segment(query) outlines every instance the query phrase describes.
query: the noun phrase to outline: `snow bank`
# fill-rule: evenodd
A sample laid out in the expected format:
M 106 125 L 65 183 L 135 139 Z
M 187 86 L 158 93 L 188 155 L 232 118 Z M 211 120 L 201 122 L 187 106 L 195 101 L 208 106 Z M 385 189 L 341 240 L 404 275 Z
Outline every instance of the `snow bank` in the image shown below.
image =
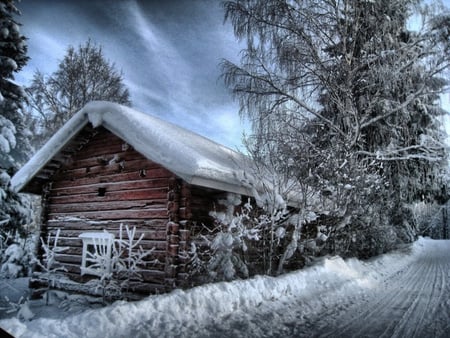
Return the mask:
M 206 285 L 185 291 L 177 290 L 169 294 L 152 296 L 138 302 L 128 303 L 121 301 L 102 309 L 92 310 L 61 320 L 43 318 L 24 323 L 14 319 L 0 320 L 0 326 L 18 337 L 125 337 L 136 335 L 161 337 L 168 336 L 182 336 L 189 332 L 198 332 L 198 328 L 223 319 L 237 311 L 250 316 L 255 309 L 279 307 L 294 301 L 301 302 L 304 311 L 320 311 L 339 303 L 339 299 L 350 297 L 356 293 L 364 292 L 369 288 L 379 287 L 382 280 L 402 269 L 415 259 L 427 245 L 432 245 L 433 240 L 421 239 L 410 248 L 385 255 L 367 262 L 362 262 L 355 259 L 343 260 L 339 256 L 320 260 L 312 267 L 275 278 L 258 276 L 249 280 Z

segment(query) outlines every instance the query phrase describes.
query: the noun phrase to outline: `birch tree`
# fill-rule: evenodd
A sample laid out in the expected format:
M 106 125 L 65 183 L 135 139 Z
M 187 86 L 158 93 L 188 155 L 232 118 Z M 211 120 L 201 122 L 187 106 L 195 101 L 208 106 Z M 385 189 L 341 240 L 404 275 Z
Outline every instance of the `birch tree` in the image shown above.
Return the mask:
M 116 70 L 115 65 L 105 58 L 102 47 L 89 40 L 77 48 L 70 46 L 63 60 L 59 63 L 57 71 L 50 75 L 46 75 L 39 71 L 35 72 L 31 86 L 27 89 L 30 95 L 30 107 L 35 118 L 34 123 L 34 128 L 36 132 L 35 143 L 41 144 L 64 124 L 67 120 L 87 103 L 93 100 L 102 100 L 111 101 L 127 105 L 131 105 L 129 92 L 123 82 L 122 74 Z

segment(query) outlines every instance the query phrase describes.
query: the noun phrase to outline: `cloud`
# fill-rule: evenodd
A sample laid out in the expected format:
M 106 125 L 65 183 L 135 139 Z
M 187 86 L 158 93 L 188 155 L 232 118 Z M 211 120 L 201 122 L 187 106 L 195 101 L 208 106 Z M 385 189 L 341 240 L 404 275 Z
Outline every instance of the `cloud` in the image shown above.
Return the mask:
M 28 38 L 30 62 L 20 75 L 21 83 L 26 84 L 30 82 L 36 68 L 48 74 L 55 71 L 59 61 L 63 58 L 69 45 L 78 46 L 90 38 L 102 46 L 106 58 L 115 63 L 116 68 L 123 71 L 124 82 L 130 91 L 132 103 L 135 108 L 173 122 L 233 148 L 240 146 L 242 131 L 240 127 L 237 106 L 220 80 L 219 62 L 222 57 L 235 61 L 240 46 L 234 42 L 230 26 L 222 26 L 223 14 L 218 3 L 198 0 L 190 2 L 178 1 L 159 2 L 132 0 L 109 2 L 99 0 L 81 1 L 57 0 L 42 0 L 38 2 L 21 2 L 23 30 Z
M 188 14 L 180 16 L 178 7 L 164 8 L 165 17 L 161 18 L 152 8 L 134 3 L 127 5 L 124 25 L 134 36 L 133 48 L 141 48 L 138 62 L 131 62 L 139 69 L 125 70 L 127 74 L 130 73 L 132 98 L 135 108 L 149 112 L 234 148 L 240 146 L 243 128 L 239 124 L 238 110 L 222 83 L 218 81 L 219 73 L 218 65 L 222 51 L 228 49 L 218 37 L 218 32 L 222 32 L 209 22 L 193 24 L 191 20 L 201 21 L 207 14 L 204 10 L 194 11 L 198 17 L 194 18 Z M 131 64 L 126 64 L 124 69 L 129 69 Z

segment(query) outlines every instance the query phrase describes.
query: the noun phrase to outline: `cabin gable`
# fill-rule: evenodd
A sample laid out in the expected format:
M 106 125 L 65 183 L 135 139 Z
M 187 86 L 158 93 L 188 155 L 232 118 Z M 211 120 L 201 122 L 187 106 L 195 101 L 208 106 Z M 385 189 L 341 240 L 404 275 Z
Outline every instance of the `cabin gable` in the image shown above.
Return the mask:
M 177 192 L 182 184 L 180 179 L 163 167 L 147 159 L 122 140 L 101 126 L 92 138 L 79 150 L 70 157 L 49 180 L 44 190 L 44 222 L 42 232 L 44 239 L 49 234 L 53 237 L 60 228 L 58 245 L 69 248 L 62 254 L 58 255 L 57 259 L 67 270 L 67 275 L 72 279 L 82 282 L 93 277 L 81 276 L 82 242 L 78 236 L 83 233 L 106 231 L 113 234 L 118 239 L 120 224 L 136 227 L 138 237 L 144 233 L 142 244 L 144 249 L 153 249 L 152 255 L 148 257 L 149 264 L 143 271 L 143 285 L 135 285 L 136 289 L 165 291 L 168 284 L 173 285 L 177 275 L 167 270 L 166 266 L 172 261 L 170 257 L 179 254 L 172 246 L 176 244 L 173 237 L 178 236 L 179 226 L 176 230 L 174 225 L 181 217 L 186 218 L 186 207 L 179 210 L 179 203 L 175 203 Z
M 214 221 L 210 214 L 229 193 L 248 195 L 248 187 L 243 185 L 240 178 L 249 164 L 245 156 L 192 132 L 147 114 L 114 103 L 97 101 L 89 103 L 72 117 L 10 180 L 14 190 L 42 195 L 42 206 L 41 237 L 46 240 L 59 233 L 58 246 L 69 248 L 57 255 L 56 259 L 67 271 L 67 277 L 83 283 L 98 276 L 89 275 L 95 268 L 87 266 L 86 249 L 96 247 L 94 242 L 106 237 L 105 243 L 111 242 L 109 233 L 117 238 L 122 224 L 137 229 L 136 239 L 143 235 L 142 248 L 152 251 L 142 272 L 143 280 L 132 285 L 131 290 L 144 293 L 166 291 L 176 288 L 189 286 L 194 283 L 189 264 L 191 244 L 202 245 L 202 231 L 209 231 L 214 228 Z

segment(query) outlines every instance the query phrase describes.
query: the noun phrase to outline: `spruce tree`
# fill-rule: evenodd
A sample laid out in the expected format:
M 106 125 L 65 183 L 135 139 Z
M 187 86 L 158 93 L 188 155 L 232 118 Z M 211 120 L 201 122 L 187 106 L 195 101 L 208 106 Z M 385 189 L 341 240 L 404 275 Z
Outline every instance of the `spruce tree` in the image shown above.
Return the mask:
M 20 86 L 14 82 L 14 74 L 22 69 L 28 59 L 26 55 L 27 49 L 25 37 L 20 34 L 20 26 L 12 17 L 20 13 L 12 0 L 0 0 L 0 239 L 2 246 L 11 244 L 5 239 L 14 240 L 16 234 L 25 235 L 24 225 L 31 220 L 31 211 L 30 203 L 24 195 L 18 194 L 11 189 L 10 176 L 17 167 L 18 163 L 26 160 L 29 150 L 26 131 L 23 119 L 23 105 L 25 101 L 25 93 Z
M 30 152 L 30 148 L 27 138 L 27 130 L 23 118 L 23 106 L 26 100 L 26 95 L 23 89 L 14 82 L 14 74 L 22 69 L 22 68 L 28 61 L 26 39 L 20 32 L 20 25 L 14 18 L 15 14 L 19 16 L 20 12 L 16 7 L 13 0 L 1 0 L 0 3 L 0 167 L 6 169 L 14 171 L 17 167 L 17 161 L 24 162 L 27 158 Z

